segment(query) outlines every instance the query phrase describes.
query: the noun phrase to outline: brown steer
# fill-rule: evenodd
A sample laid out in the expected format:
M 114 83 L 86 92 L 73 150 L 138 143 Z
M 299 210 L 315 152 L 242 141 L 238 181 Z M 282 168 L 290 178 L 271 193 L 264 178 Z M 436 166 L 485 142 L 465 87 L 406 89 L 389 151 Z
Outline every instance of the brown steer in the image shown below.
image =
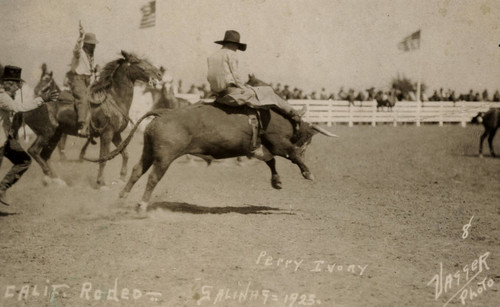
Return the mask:
M 141 121 L 150 116 L 157 116 L 147 126 L 144 133 L 144 144 L 141 159 L 134 168 L 128 183 L 120 193 L 120 197 L 125 197 L 143 174 L 153 165 L 142 200 L 139 204 L 139 209 L 145 210 L 155 187 L 173 161 L 180 156 L 187 154 L 197 155 L 206 159 L 219 159 L 243 156 L 254 156 L 251 148 L 252 138 L 252 129 L 245 109 L 232 107 L 216 104 L 199 104 L 183 108 L 170 110 L 159 110 L 148 112 L 138 121 L 125 141 L 107 156 L 97 160 L 88 160 L 101 163 L 112 158 L 120 153 L 128 144 Z M 285 157 L 294 163 L 298 165 L 304 178 L 314 180 L 313 175 L 303 161 L 304 151 L 311 141 L 312 136 L 318 132 L 328 136 L 336 136 L 320 127 L 306 123 L 302 123 L 298 131 L 295 131 L 290 121 L 272 110 L 263 112 L 261 119 L 263 126 L 262 143 L 265 147 L 264 151 L 271 153 L 265 159 L 272 172 L 271 185 L 277 189 L 281 189 L 281 181 L 276 169 L 274 155 Z

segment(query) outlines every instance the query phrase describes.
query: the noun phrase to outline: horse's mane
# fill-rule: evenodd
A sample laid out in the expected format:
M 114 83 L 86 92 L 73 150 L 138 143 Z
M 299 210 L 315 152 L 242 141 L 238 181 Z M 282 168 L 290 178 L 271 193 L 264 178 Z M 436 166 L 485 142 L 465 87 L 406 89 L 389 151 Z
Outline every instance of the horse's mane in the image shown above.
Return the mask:
M 125 59 L 121 58 L 107 63 L 102 70 L 100 75 L 98 79 L 91 85 L 90 90 L 92 94 L 109 90 L 112 85 L 112 79 L 115 72 L 118 67 L 122 64 Z

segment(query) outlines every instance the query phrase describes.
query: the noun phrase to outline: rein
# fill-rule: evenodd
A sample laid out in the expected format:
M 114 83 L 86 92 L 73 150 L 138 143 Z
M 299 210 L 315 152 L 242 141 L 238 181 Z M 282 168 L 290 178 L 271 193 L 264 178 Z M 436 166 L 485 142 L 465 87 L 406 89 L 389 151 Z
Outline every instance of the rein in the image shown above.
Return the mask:
M 128 116 L 128 114 L 117 105 L 114 99 L 111 99 L 111 100 L 110 104 L 119 111 L 122 116 L 133 125 L 135 125 L 135 124 L 132 119 Z M 112 90 L 114 91 L 113 88 Z M 106 101 L 108 100 L 107 98 Z

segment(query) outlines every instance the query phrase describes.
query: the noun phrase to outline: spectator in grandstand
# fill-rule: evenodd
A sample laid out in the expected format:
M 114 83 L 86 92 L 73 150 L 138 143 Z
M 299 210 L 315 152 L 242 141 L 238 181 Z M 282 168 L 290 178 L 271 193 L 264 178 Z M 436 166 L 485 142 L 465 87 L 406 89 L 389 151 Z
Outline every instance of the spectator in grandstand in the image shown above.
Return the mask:
M 343 87 L 342 86 L 337 94 L 337 98 L 340 100 L 346 100 L 347 95 L 344 91 Z
M 275 93 L 276 93 L 281 96 L 282 88 L 281 89 L 281 84 L 279 83 L 278 82 L 275 88 L 274 87 Z
M 434 90 L 433 94 L 429 99 L 429 101 L 440 101 L 441 99 L 437 91 L 438 90 Z
M 324 87 L 321 89 L 320 98 L 322 100 L 327 100 L 328 98 L 328 96 Z
M 289 86 L 287 85 L 285 85 L 283 91 L 281 93 L 282 98 L 286 100 L 288 100 L 292 98 L 292 94 L 290 90 L 289 91 Z
M 359 91 L 357 96 L 355 98 L 356 101 L 366 101 L 367 96 L 364 91 Z
M 490 101 L 489 93 L 488 93 L 487 89 L 485 89 L 482 94 L 482 101 Z
M 349 102 L 350 104 L 354 105 L 355 96 L 354 93 L 354 89 L 350 88 L 346 96 L 346 98 Z
M 303 95 L 303 90 L 301 89 L 299 89 L 299 97 L 301 97 L 297 99 L 305 99 L 306 98 L 304 94 Z
M 452 90 L 449 97 L 449 101 L 453 101 L 454 103 L 458 100 L 454 90 Z
M 493 96 L 493 97 L 492 101 L 495 102 L 500 102 L 500 92 L 497 90 L 496 90 Z

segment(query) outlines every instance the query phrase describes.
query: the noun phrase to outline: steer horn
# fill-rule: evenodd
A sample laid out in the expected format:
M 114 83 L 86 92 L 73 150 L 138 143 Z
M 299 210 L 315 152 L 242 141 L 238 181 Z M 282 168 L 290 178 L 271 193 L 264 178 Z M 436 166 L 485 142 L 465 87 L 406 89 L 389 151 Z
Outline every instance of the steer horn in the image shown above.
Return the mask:
M 338 137 L 338 136 L 332 133 L 325 129 L 313 124 L 312 127 L 312 128 L 320 133 L 330 137 Z

